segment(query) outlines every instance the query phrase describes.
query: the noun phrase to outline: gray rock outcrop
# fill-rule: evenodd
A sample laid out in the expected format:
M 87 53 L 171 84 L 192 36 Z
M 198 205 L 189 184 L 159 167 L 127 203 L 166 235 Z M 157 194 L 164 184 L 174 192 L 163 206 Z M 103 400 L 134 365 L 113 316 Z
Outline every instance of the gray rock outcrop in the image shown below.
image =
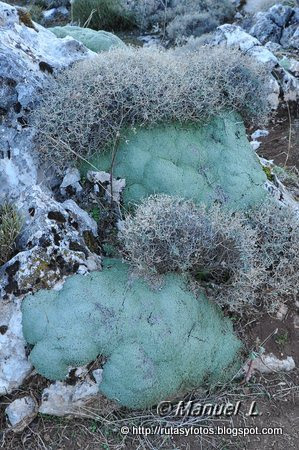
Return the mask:
M 239 26 L 230 24 L 226 24 L 217 28 L 211 41 L 212 45 L 217 45 L 238 48 L 245 54 L 250 56 L 260 64 L 266 67 L 272 75 L 270 80 L 272 93 L 269 99 L 272 105 L 273 109 L 277 109 L 279 102 L 279 94 L 285 101 L 296 101 L 299 97 L 299 80 L 289 71 L 285 69 L 284 65 L 280 64 L 279 60 L 275 55 L 268 47 L 268 45 L 264 46 L 256 37 L 254 37 Z
M 289 6 L 277 3 L 264 12 L 257 12 L 248 23 L 250 24 L 245 28 L 251 35 L 255 37 L 264 45 L 268 42 L 271 42 L 279 44 L 286 48 L 299 49 L 299 7 L 292 8 Z
M 21 192 L 39 181 L 37 166 L 35 162 L 32 130 L 28 129 L 28 114 L 34 106 L 34 102 L 38 100 L 43 85 L 51 81 L 52 77 L 57 71 L 67 67 L 76 61 L 92 56 L 93 53 L 77 41 L 69 37 L 62 40 L 57 38 L 49 31 L 31 21 L 30 17 L 23 9 L 0 2 L 0 31 L 1 35 L 0 46 L 0 203 L 6 195 L 15 199 Z
M 36 160 L 33 136 L 35 131 L 28 127 L 28 116 L 42 92 L 42 87 L 51 82 L 53 75 L 77 61 L 94 56 L 94 53 L 72 38 L 58 39 L 52 33 L 41 26 L 34 23 L 24 9 L 16 7 L 0 2 L 0 191 L 0 205 L 5 199 L 14 204 L 19 211 L 23 222 L 23 227 L 18 244 L 19 253 L 0 268 L 0 395 L 10 393 L 20 385 L 31 371 L 31 365 L 27 358 L 21 326 L 20 302 L 24 293 L 36 290 L 42 285 L 51 287 L 68 273 L 82 273 L 100 268 L 102 258 L 91 250 L 92 243 L 97 233 L 97 226 L 94 220 L 73 201 L 69 200 L 63 204 L 54 200 L 52 193 L 45 186 Z

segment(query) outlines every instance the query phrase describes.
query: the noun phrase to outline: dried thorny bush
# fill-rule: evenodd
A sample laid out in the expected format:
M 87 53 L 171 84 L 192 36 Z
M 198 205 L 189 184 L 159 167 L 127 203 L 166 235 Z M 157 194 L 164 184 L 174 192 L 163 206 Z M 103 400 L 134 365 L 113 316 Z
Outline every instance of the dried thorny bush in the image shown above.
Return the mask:
M 195 30 L 196 34 L 200 34 L 201 25 L 196 29 L 189 28 L 190 20 L 186 16 L 202 15 L 203 13 L 210 24 L 215 23 L 214 29 L 225 20 L 232 18 L 235 10 L 234 6 L 230 0 L 142 0 L 122 0 L 126 9 L 132 13 L 139 28 L 144 31 L 157 26 L 163 34 L 166 30 L 167 37 L 173 40 L 188 36 Z
M 273 166 L 272 168 L 272 172 L 277 178 L 288 190 L 291 193 L 295 199 L 299 200 L 299 172 L 298 168 L 294 167 L 290 168 L 285 168 L 278 166 Z
M 1 265 L 8 261 L 12 257 L 15 250 L 15 243 L 21 229 L 21 219 L 17 211 L 12 205 L 6 203 L 0 207 L 0 265 Z
M 210 33 L 205 33 L 203 34 L 199 37 L 190 36 L 189 38 L 184 41 L 183 45 L 177 46 L 175 49 L 176 53 L 181 54 L 185 53 L 196 52 L 203 46 L 207 46 L 212 45 L 213 38 L 213 34 L 212 32 Z
M 230 0 L 184 0 L 182 1 L 178 1 L 171 20 L 166 27 L 167 37 L 173 42 L 181 43 L 187 40 L 191 36 L 198 37 L 214 30 L 220 25 L 233 17 L 235 10 Z
M 262 210 L 258 210 L 250 218 L 251 225 L 257 233 L 258 239 L 259 258 L 263 263 L 266 269 L 262 292 L 263 301 L 266 302 L 269 308 L 282 300 L 288 300 L 293 303 L 298 300 L 299 286 L 299 220 L 298 211 L 294 211 L 288 207 L 280 207 L 275 204 L 270 204 Z
M 120 132 L 127 127 L 146 126 L 158 123 L 177 122 L 202 122 L 224 111 L 234 110 L 240 113 L 245 120 L 262 122 L 266 120 L 270 108 L 267 100 L 269 89 L 268 74 L 264 69 L 236 50 L 205 47 L 197 52 L 179 56 L 175 52 L 144 49 L 119 49 L 99 55 L 91 60 L 81 62 L 58 76 L 55 82 L 49 85 L 49 90 L 44 93 L 40 106 L 33 113 L 33 124 L 38 130 L 36 142 L 41 156 L 56 168 L 65 166 L 81 158 L 88 158 L 94 153 L 116 145 Z
M 169 272 L 188 273 L 191 287 L 196 291 L 202 289 L 221 306 L 235 312 L 253 312 L 262 305 L 268 312 L 273 312 L 280 301 L 294 300 L 298 294 L 299 280 L 299 222 L 294 213 L 284 207 L 281 209 L 272 203 L 263 211 L 253 211 L 249 214 L 228 212 L 219 206 L 208 207 L 197 206 L 191 201 L 165 195 L 156 195 L 144 200 L 136 209 L 135 214 L 129 216 L 121 223 L 119 237 L 123 256 L 130 262 L 136 272 L 148 279 Z
M 132 265 L 139 274 L 149 277 L 169 272 L 189 272 L 198 283 L 210 290 L 210 294 L 220 305 L 227 304 L 232 310 L 237 310 L 245 304 L 254 304 L 254 297 L 251 288 L 252 279 L 258 280 L 257 253 L 253 244 L 256 240 L 255 231 L 250 228 L 243 217 L 236 213 L 229 213 L 218 206 L 211 207 L 197 206 L 191 201 L 165 195 L 156 195 L 145 200 L 137 207 L 134 216 L 128 216 L 121 226 L 119 234 L 123 255 Z M 236 288 L 244 291 L 243 295 L 238 294 L 236 299 L 233 293 Z
M 186 42 L 190 36 L 199 37 L 205 34 L 209 33 L 217 28 L 220 24 L 218 20 L 213 16 L 208 13 L 189 13 L 182 16 L 177 16 L 167 27 L 167 34 L 170 39 L 179 43 Z
M 244 252 L 244 234 L 242 221 L 237 213 L 229 214 L 218 206 L 208 207 L 195 205 L 192 201 L 166 195 L 160 194 L 145 199 L 137 208 L 134 215 L 128 216 L 121 226 L 119 237 L 123 245 L 124 254 L 133 265 L 142 273 L 161 274 L 174 271 L 183 272 L 189 270 L 196 274 L 200 274 L 224 282 L 229 276 L 228 272 Z M 251 248 L 251 238 L 246 244 Z M 235 239 L 238 234 L 239 242 Z

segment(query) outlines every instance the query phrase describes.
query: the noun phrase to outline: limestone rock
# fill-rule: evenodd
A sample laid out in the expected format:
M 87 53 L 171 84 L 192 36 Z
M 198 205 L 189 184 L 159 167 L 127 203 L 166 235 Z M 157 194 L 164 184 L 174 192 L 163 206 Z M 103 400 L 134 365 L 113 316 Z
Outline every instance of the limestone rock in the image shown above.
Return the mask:
M 299 80 L 294 76 L 280 64 L 276 56 L 270 51 L 269 46 L 263 46 L 260 41 L 246 32 L 241 27 L 234 25 L 226 24 L 217 28 L 215 33 L 211 42 L 214 45 L 219 45 L 238 48 L 244 53 L 251 56 L 259 63 L 263 65 L 269 70 L 270 75 L 272 71 L 272 76 L 270 78 L 271 93 L 269 100 L 274 109 L 276 109 L 279 103 L 279 95 L 281 90 L 282 95 L 286 101 L 296 101 L 299 97 Z M 278 84 L 277 78 L 280 80 Z
M 290 73 L 281 68 L 280 67 L 277 71 L 278 76 L 280 76 L 280 83 L 282 87 L 283 93 L 283 97 L 285 101 L 292 101 L 296 102 L 299 97 L 299 79 L 294 76 Z
M 61 40 L 55 37 L 52 33 L 41 26 L 32 22 L 25 10 L 0 2 L 0 27 L 1 31 L 0 50 L 1 57 L 0 62 L 0 77 L 1 81 L 0 90 L 0 203 L 6 195 L 11 199 L 18 197 L 21 191 L 28 189 L 39 181 L 37 166 L 34 156 L 33 131 L 28 129 L 28 113 L 38 99 L 42 88 L 46 83 L 50 83 L 53 76 L 59 70 L 67 67 L 76 61 L 96 55 L 71 37 Z
M 37 404 L 35 400 L 30 396 L 26 396 L 15 400 L 6 408 L 5 412 L 14 432 L 20 432 L 24 430 L 32 421 L 36 417 L 38 410 Z
M 299 77 L 299 61 L 295 60 L 297 59 L 286 57 L 284 56 L 279 62 L 282 67 L 293 74 L 294 76 Z
M 106 414 L 115 410 L 118 408 L 117 404 L 106 399 L 99 391 L 99 385 L 97 381 L 93 381 L 88 375 L 84 380 L 79 381 L 74 385 L 66 384 L 68 383 L 58 381 L 50 385 L 50 387 L 45 389 L 42 394 L 41 404 L 39 408 L 39 413 L 60 416 L 87 417 L 93 418 L 95 413 L 98 414 Z
M 62 196 L 66 196 L 68 191 L 70 191 L 70 190 L 75 193 L 78 193 L 82 191 L 82 187 L 80 183 L 80 178 L 81 180 L 80 174 L 78 169 L 74 168 L 69 168 L 66 172 L 66 173 L 61 184 L 60 185 L 60 192 Z
M 272 6 L 267 13 L 266 13 L 270 20 L 271 20 L 280 27 L 284 27 L 288 25 L 289 20 L 293 14 L 293 11 L 291 7 L 284 5 L 278 3 L 278 4 Z
M 260 164 L 264 167 L 271 170 L 271 176 L 272 180 L 267 180 L 266 184 L 266 188 L 270 195 L 278 202 L 290 208 L 297 213 L 299 218 L 299 203 L 295 199 L 292 194 L 284 185 L 273 172 L 272 169 L 274 165 L 273 161 L 267 160 L 261 157 L 259 157 Z
M 249 34 L 240 27 L 235 25 L 226 24 L 217 28 L 216 32 L 213 36 L 212 45 L 221 45 L 240 49 L 243 53 L 252 54 L 257 60 L 266 65 L 271 69 L 278 64 L 278 60 L 268 49 L 261 45 L 260 41 L 254 37 Z
M 269 41 L 279 43 L 281 36 L 281 30 L 279 26 L 267 16 L 259 12 L 257 20 L 253 27 L 250 30 L 250 34 L 258 39 L 263 45 Z
M 256 359 L 253 364 L 255 369 L 262 373 L 270 373 L 278 371 L 284 371 L 289 372 L 295 368 L 295 362 L 293 358 L 289 356 L 282 360 L 278 359 L 274 354 L 270 353 L 261 356 L 261 357 Z
M 275 54 L 280 51 L 282 50 L 282 46 L 280 44 L 269 41 L 269 42 L 266 43 L 264 47 L 274 54 Z
M 252 355 L 247 361 L 243 367 L 242 371 L 245 376 L 245 381 L 248 382 L 254 373 L 257 371 L 261 373 L 272 373 L 279 372 L 283 371 L 288 372 L 295 368 L 295 362 L 292 357 L 288 357 L 282 360 L 278 359 L 273 353 L 264 353 L 265 349 L 261 347 L 259 355 Z
M 276 314 L 276 318 L 279 320 L 284 320 L 286 317 L 288 313 L 289 309 L 286 304 L 284 304 L 282 303 L 279 308 Z
M 97 232 L 96 223 L 72 201 L 63 206 L 53 199 L 51 193 L 37 185 L 41 180 L 34 153 L 33 130 L 28 128 L 28 113 L 38 99 L 44 85 L 50 83 L 54 73 L 79 60 L 95 55 L 71 37 L 61 40 L 39 25 L 32 23 L 23 11 L 0 2 L 0 24 L 1 30 L 0 51 L 1 55 L 0 66 L 1 85 L 0 90 L 0 203 L 7 195 L 9 200 L 14 202 L 23 217 L 23 229 L 17 245 L 21 252 L 0 268 L 0 394 L 10 393 L 20 385 L 32 369 L 25 352 L 25 342 L 22 334 L 20 304 L 22 294 L 34 291 L 42 287 L 51 287 L 67 274 L 75 272 L 82 273 L 100 268 L 101 258 L 92 252 L 88 246 Z
M 45 11 L 43 11 L 43 17 L 45 22 L 50 22 L 58 18 L 67 18 L 69 15 L 69 10 L 64 6 L 59 6 L 61 7 L 53 8 L 49 9 Z
M 253 134 L 252 132 L 251 138 L 252 140 L 256 140 L 261 137 L 265 137 L 269 135 L 269 131 L 265 130 L 257 129 L 259 130 L 256 130 Z
M 261 143 L 259 141 L 253 140 L 255 141 L 251 141 L 250 144 L 253 150 L 255 151 L 260 147 Z
M 47 288 L 56 286 L 57 282 L 69 274 L 77 272 L 82 274 L 101 268 L 101 258 L 90 249 L 97 232 L 97 225 L 94 220 L 71 200 L 67 200 L 62 204 L 57 202 L 47 193 L 35 186 L 28 192 L 21 195 L 16 205 L 20 210 L 23 216 L 23 228 L 17 244 L 21 251 L 0 268 L 0 394 L 10 393 L 19 386 L 30 372 L 32 367 L 25 354 L 25 342 L 22 334 L 20 304 L 22 295 L 28 292 L 34 292 L 41 288 Z
M 298 30 L 299 18 L 299 8 L 292 8 L 289 6 L 281 4 L 276 4 L 267 10 L 269 11 L 258 12 L 251 18 L 252 25 L 248 30 L 250 34 L 258 39 L 263 45 L 269 42 L 280 44 L 286 48 L 299 48 L 299 34 Z
M 25 343 L 22 331 L 22 317 L 20 309 L 20 300 L 8 301 L 1 299 L 0 302 L 0 395 L 10 394 L 15 389 L 19 386 L 32 370 L 32 365 L 28 360 L 25 351 Z
M 254 37 L 253 37 L 240 27 L 235 25 L 224 24 L 226 25 L 219 26 L 213 36 L 212 44 L 217 45 L 223 45 L 229 47 L 239 48 L 242 52 L 246 52 L 255 46 L 260 45 L 259 41 Z
M 262 130 L 258 129 L 258 130 L 251 134 L 251 140 L 250 144 L 255 152 L 259 148 L 261 144 L 261 143 L 258 139 L 262 137 L 264 137 L 268 135 L 270 133 L 266 130 Z
M 22 194 L 16 203 L 23 217 L 23 227 L 17 246 L 22 250 L 18 254 L 0 268 L 0 293 L 6 298 L 13 294 L 18 296 L 43 287 L 51 287 L 60 279 L 71 273 L 85 273 L 90 270 L 100 269 L 101 265 L 101 258 L 91 250 L 91 246 L 97 234 L 97 223 L 72 200 L 68 200 L 61 204 L 53 199 L 47 192 L 42 191 L 40 187 L 35 186 L 28 192 Z
M 292 47 L 298 50 L 299 48 L 299 32 L 298 28 L 299 20 L 298 23 L 287 28 L 282 31 L 282 34 L 280 42 L 283 47 L 288 48 Z
M 110 173 L 101 171 L 87 171 L 87 178 L 90 182 L 94 184 L 94 190 L 98 191 L 104 188 L 105 192 L 104 198 L 109 202 L 111 198 L 111 177 Z M 112 198 L 114 202 L 119 203 L 121 194 L 125 187 L 126 183 L 125 179 L 118 179 L 112 178 Z

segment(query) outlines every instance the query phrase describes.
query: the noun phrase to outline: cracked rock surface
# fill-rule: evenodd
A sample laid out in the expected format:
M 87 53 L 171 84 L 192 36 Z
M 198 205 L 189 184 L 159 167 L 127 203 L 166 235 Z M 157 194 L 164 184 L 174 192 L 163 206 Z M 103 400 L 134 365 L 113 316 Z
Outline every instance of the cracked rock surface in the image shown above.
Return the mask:
M 37 24 L 27 20 L 22 9 L 0 2 L 0 94 L 0 202 L 7 194 L 10 198 L 16 197 L 23 191 L 39 181 L 37 166 L 34 155 L 33 134 L 28 128 L 28 113 L 41 94 L 41 90 L 45 83 L 49 83 L 57 71 L 67 67 L 77 61 L 94 55 L 94 53 L 72 38 L 58 39 L 49 31 Z
M 0 2 L 0 204 L 6 199 L 16 206 L 22 218 L 23 226 L 17 245 L 19 253 L 0 268 L 0 395 L 10 393 L 20 385 L 31 371 L 31 365 L 27 358 L 21 326 L 20 304 L 23 295 L 28 292 L 33 292 L 42 287 L 50 288 L 69 273 L 85 273 L 91 270 L 100 269 L 101 259 L 93 245 L 97 235 L 97 224 L 72 200 L 67 200 L 63 204 L 56 201 L 44 183 L 43 174 L 37 163 L 33 139 L 34 130 L 28 127 L 28 115 L 42 94 L 43 87 L 50 83 L 55 73 L 79 60 L 92 57 L 94 53 L 72 38 L 58 39 L 52 33 L 41 26 L 32 22 L 23 9 Z
M 271 89 L 271 93 L 269 100 L 273 109 L 277 108 L 279 104 L 279 96 L 281 95 L 285 101 L 296 101 L 299 97 L 299 79 L 290 71 L 286 69 L 284 64 L 281 64 L 278 58 L 271 50 L 271 46 L 265 46 L 256 38 L 237 25 L 226 24 L 217 28 L 217 29 L 213 36 L 211 43 L 214 45 L 218 45 L 236 48 L 240 49 L 243 53 L 252 57 L 259 63 L 267 68 L 272 75 L 270 81 Z

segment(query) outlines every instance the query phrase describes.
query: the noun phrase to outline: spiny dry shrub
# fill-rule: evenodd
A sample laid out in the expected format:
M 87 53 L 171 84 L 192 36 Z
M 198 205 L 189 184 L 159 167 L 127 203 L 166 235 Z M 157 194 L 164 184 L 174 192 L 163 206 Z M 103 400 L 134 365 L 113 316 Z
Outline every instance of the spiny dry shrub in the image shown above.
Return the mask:
M 183 2 L 179 1 L 175 2 L 177 3 L 172 20 L 168 24 L 166 28 L 167 36 L 171 41 L 179 43 L 185 42 L 190 36 L 198 37 L 214 30 L 225 21 L 232 18 L 235 10 L 230 0 L 184 0 Z
M 213 16 L 208 13 L 191 13 L 175 17 L 167 27 L 167 34 L 170 39 L 178 43 L 185 42 L 190 36 L 197 37 L 209 33 L 217 28 L 220 24 L 216 17 Z
M 145 31 L 149 29 L 154 25 L 163 23 L 165 19 L 165 15 L 167 16 L 169 13 L 169 0 L 122 0 L 124 7 L 134 15 L 137 26 L 140 30 Z
M 248 214 L 238 214 L 223 210 L 218 205 L 208 209 L 202 206 L 198 207 L 190 201 L 164 195 L 150 197 L 142 202 L 136 209 L 135 214 L 127 217 L 121 224 L 119 235 L 123 257 L 131 263 L 137 273 L 148 278 L 168 272 L 185 272 L 190 275 L 191 285 L 194 290 L 204 289 L 210 298 L 219 304 L 235 312 L 253 311 L 262 306 L 269 312 L 273 312 L 281 301 L 295 300 L 299 290 L 299 220 L 295 213 L 285 207 L 281 208 L 273 203 L 262 211 L 252 211 Z
M 119 234 L 123 255 L 132 265 L 137 272 L 147 278 L 168 272 L 189 272 L 200 285 L 205 287 L 218 304 L 227 306 L 232 310 L 238 310 L 250 305 L 254 307 L 255 297 L 252 285 L 260 283 L 260 274 L 258 265 L 257 250 L 254 244 L 256 240 L 256 233 L 246 222 L 245 218 L 236 213 L 230 213 L 217 206 L 207 208 L 203 206 L 198 207 L 191 201 L 165 195 L 156 195 L 144 200 L 137 208 L 133 216 L 128 216 L 121 226 Z
M 274 306 L 279 300 L 289 300 L 294 302 L 298 299 L 299 287 L 299 218 L 298 211 L 294 211 L 290 208 L 286 207 L 280 207 L 275 204 L 270 204 L 263 209 L 256 211 L 254 215 L 251 215 L 249 222 L 256 232 L 258 237 L 257 246 L 258 244 L 259 258 L 263 263 L 266 268 L 266 275 L 264 279 L 262 290 L 262 300 L 267 303 L 269 309 Z
M 189 53 L 200 51 L 202 46 L 208 46 L 212 45 L 213 38 L 213 34 L 212 32 L 210 33 L 205 33 L 203 34 L 199 37 L 190 36 L 189 38 L 184 41 L 183 45 L 177 46 L 175 48 L 175 52 L 178 54 L 191 54 Z
M 147 30 L 153 27 L 159 27 L 162 32 L 166 31 L 167 37 L 173 40 L 188 36 L 194 32 L 199 36 L 202 23 L 197 29 L 190 27 L 190 22 L 191 16 L 204 14 L 209 23 L 215 22 L 215 28 L 223 21 L 232 17 L 235 10 L 230 0 L 139 0 L 122 0 L 126 8 L 135 16 L 135 20 L 141 30 Z
M 20 232 L 21 228 L 21 219 L 18 213 L 14 207 L 7 203 L 0 207 L 0 266 L 6 262 L 10 259 L 14 252 L 15 248 L 15 243 L 16 239 Z
M 294 198 L 299 199 L 299 171 L 296 167 L 290 168 L 285 168 L 278 166 L 273 166 L 272 169 L 273 174 L 278 178 L 278 180 L 286 186 L 289 192 L 291 192 Z
M 298 1 L 296 0 L 282 0 L 278 2 L 275 0 L 260 0 L 254 3 L 252 1 L 251 4 L 246 7 L 245 6 L 246 13 L 247 12 L 251 14 L 255 14 L 262 11 L 266 11 L 276 4 L 278 3 L 283 5 L 286 6 L 294 7 L 298 6 Z
M 41 155 L 56 168 L 73 163 L 80 157 L 87 158 L 96 152 L 104 150 L 107 145 L 113 146 L 121 130 L 139 125 L 147 125 L 169 122 L 202 122 L 224 111 L 234 110 L 240 113 L 246 121 L 265 122 L 270 109 L 267 98 L 269 92 L 268 73 L 254 62 L 236 50 L 205 47 L 197 52 L 186 55 L 177 55 L 173 52 L 144 49 L 116 49 L 110 52 L 101 54 L 91 60 L 81 62 L 69 70 L 62 73 L 44 94 L 39 108 L 34 110 L 33 123 L 37 129 L 37 146 Z
M 188 270 L 196 272 L 206 272 L 214 279 L 225 280 L 227 276 L 226 271 L 240 256 L 244 238 L 243 227 L 240 217 L 236 213 L 232 215 L 222 210 L 217 206 L 207 208 L 203 206 L 197 206 L 191 201 L 176 197 L 160 194 L 146 199 L 137 207 L 134 216 L 128 216 L 121 226 L 119 237 L 123 245 L 124 253 L 132 263 L 140 272 L 158 274 L 174 271 L 182 272 Z M 239 242 L 235 242 L 235 236 L 240 234 Z M 251 248 L 251 241 L 248 245 Z
M 97 30 L 113 31 L 130 29 L 135 24 L 132 16 L 123 6 L 120 0 L 74 0 L 72 4 L 72 12 L 73 20 L 81 26 L 83 26 L 88 22 L 88 27 Z

